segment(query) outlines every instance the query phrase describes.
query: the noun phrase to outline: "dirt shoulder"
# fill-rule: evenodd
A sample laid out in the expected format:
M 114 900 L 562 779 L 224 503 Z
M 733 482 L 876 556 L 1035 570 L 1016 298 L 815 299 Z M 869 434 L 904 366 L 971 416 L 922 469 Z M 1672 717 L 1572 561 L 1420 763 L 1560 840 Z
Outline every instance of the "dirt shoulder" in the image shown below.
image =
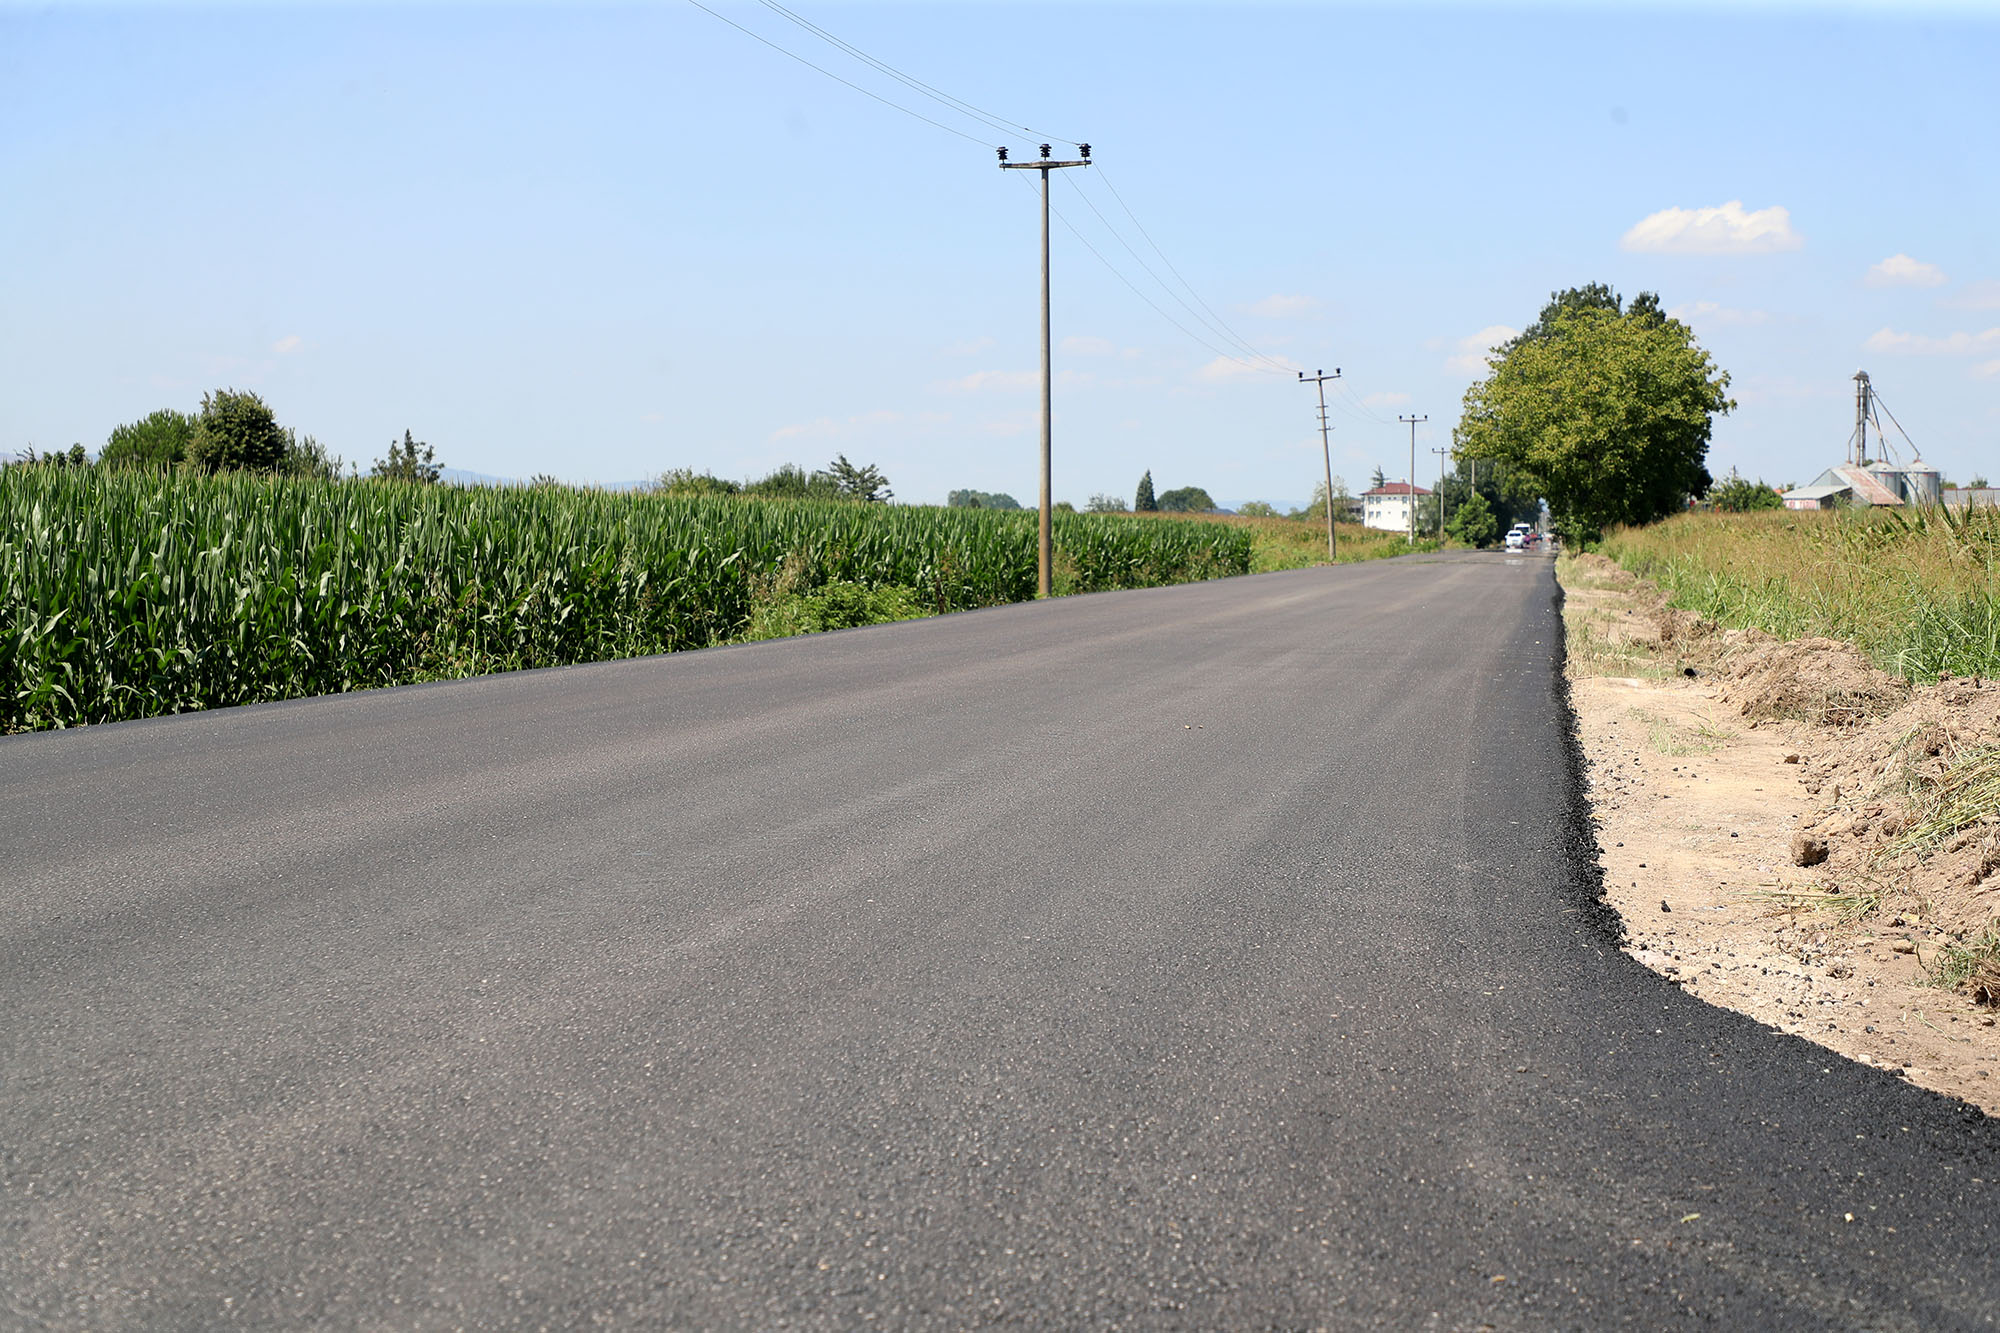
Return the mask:
M 1957 680 L 1912 691 L 1834 640 L 1778 642 L 1756 633 L 1722 632 L 1664 604 L 1656 592 L 1607 560 L 1588 555 L 1560 561 L 1570 681 L 1610 903 L 1626 923 L 1628 953 L 1697 996 L 2000 1115 L 2000 975 L 1983 991 L 1977 943 L 2000 914 L 2000 810 L 1987 811 L 1977 782 L 1971 800 L 1951 801 L 2000 757 L 2000 684 Z M 1953 989 L 1934 984 L 1940 962 L 1972 975 Z

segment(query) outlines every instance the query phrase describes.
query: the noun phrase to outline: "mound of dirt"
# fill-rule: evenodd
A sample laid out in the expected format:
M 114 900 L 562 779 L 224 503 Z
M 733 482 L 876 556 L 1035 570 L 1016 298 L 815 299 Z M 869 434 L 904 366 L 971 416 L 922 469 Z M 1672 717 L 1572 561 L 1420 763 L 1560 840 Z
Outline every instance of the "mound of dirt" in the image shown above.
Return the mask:
M 1793 719 L 1813 726 L 1846 727 L 1860 724 L 1898 708 L 1910 697 L 1908 684 L 1874 667 L 1858 649 L 1842 640 L 1809 638 L 1783 642 L 1743 642 L 1730 659 L 1723 697 L 1737 704 L 1742 715 L 1752 720 Z
M 1802 774 L 1807 790 L 1825 804 L 1802 828 L 1829 845 L 1828 870 L 1843 882 L 1880 886 L 1886 909 L 1903 908 L 1902 914 L 1934 936 L 1965 939 L 2000 919 L 2000 688 L 1993 683 L 1949 680 L 1914 691 L 1908 703 L 1863 727 L 1851 729 L 1818 749 Z M 1988 1001 L 2000 1001 L 2000 985 Z
M 1855 648 L 1825 639 L 1780 644 L 1753 630 L 1721 630 L 1665 607 L 1659 589 L 1592 559 L 1562 563 L 1570 683 L 1609 904 L 1620 914 L 1631 956 L 1689 992 L 1928 1088 L 1968 1100 L 2000 1118 L 2000 786 L 2000 683 L 1951 679 L 1915 689 L 1874 669 Z

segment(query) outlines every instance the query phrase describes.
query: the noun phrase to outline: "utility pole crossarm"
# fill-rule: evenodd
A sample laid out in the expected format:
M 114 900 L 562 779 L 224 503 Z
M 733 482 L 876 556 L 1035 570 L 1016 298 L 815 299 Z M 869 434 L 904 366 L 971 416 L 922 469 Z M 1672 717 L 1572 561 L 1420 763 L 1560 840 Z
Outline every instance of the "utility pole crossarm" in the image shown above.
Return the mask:
M 1050 144 L 1039 145 L 1040 159 L 1018 163 L 1009 162 L 1006 147 L 997 148 L 1000 169 L 1038 169 L 1042 174 L 1041 261 L 1041 328 L 1040 332 L 1041 408 L 1040 469 L 1038 536 L 1038 597 L 1047 598 L 1052 594 L 1053 543 L 1052 538 L 1052 424 L 1050 301 L 1050 173 L 1052 169 L 1090 166 L 1090 144 L 1078 144 L 1080 160 L 1052 160 Z

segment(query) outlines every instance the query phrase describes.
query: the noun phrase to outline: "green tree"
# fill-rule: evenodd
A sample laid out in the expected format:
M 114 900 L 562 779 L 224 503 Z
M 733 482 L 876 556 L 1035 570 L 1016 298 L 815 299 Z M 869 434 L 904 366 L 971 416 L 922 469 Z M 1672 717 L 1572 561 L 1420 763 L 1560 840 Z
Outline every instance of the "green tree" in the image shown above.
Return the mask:
M 948 507 L 971 507 L 1000 510 L 1019 510 L 1022 506 L 1012 496 L 1005 493 L 989 493 L 971 489 L 951 490 L 947 500 Z
M 1236 512 L 1243 516 L 1262 518 L 1280 517 L 1274 506 L 1264 501 L 1249 501 L 1240 505 Z
M 1516 522 L 1536 522 L 1540 515 L 1540 494 L 1535 485 L 1518 470 L 1496 462 L 1482 461 L 1446 475 L 1440 488 L 1447 514 L 1453 514 L 1475 493 L 1482 497 L 1502 530 Z
M 38 453 L 32 445 L 18 455 L 15 465 L 59 468 L 83 468 L 91 465 L 88 456 L 81 443 L 75 443 L 67 450 L 52 450 L 46 453 Z
M 372 476 L 382 479 L 417 484 L 435 484 L 439 479 L 442 469 L 435 461 L 433 448 L 426 443 L 414 441 L 412 432 L 407 429 L 401 442 L 392 441 L 387 458 L 376 460 L 371 471 Z
M 289 427 L 285 430 L 286 452 L 278 470 L 286 475 L 328 480 L 339 479 L 343 462 L 339 456 L 333 455 L 311 435 L 298 436 Z
M 285 463 L 290 440 L 276 421 L 274 413 L 256 393 L 223 389 L 204 395 L 194 431 L 186 447 L 186 462 L 209 473 L 232 470 L 280 471 Z
M 159 409 L 138 421 L 114 427 L 98 461 L 107 466 L 164 470 L 177 466 L 185 459 L 196 430 L 196 418 L 172 409 Z
M 1086 502 L 1085 511 L 1091 513 L 1123 513 L 1127 511 L 1123 502 L 1116 497 L 1101 493 L 1093 493 Z
M 884 503 L 893 496 L 886 477 L 873 465 L 862 467 L 851 463 L 841 453 L 829 466 L 825 475 L 830 477 L 842 497 L 868 503 Z
M 1531 328 L 1506 346 L 1487 378 L 1468 388 L 1454 439 L 1460 458 L 1496 461 L 1519 470 L 1548 504 L 1557 530 L 1567 541 L 1594 541 L 1609 524 L 1650 522 L 1684 507 L 1689 496 L 1706 493 L 1712 481 L 1704 465 L 1714 417 L 1732 410 L 1727 373 L 1717 369 L 1685 325 L 1659 314 L 1657 298 L 1647 294 L 1620 314 L 1614 292 L 1607 307 L 1595 287 L 1557 294 Z
M 682 496 L 732 495 L 740 493 L 744 488 L 742 484 L 704 472 L 697 473 L 691 468 L 683 467 L 662 472 L 654 481 L 653 488 L 658 493 Z
M 1726 512 L 1744 512 L 1783 508 L 1783 500 L 1778 491 L 1759 479 L 1754 483 L 1739 476 L 1731 476 L 1713 487 L 1708 493 L 1708 499 L 1716 510 Z
M 1328 490 L 1325 481 L 1314 483 L 1313 495 L 1305 508 L 1292 511 L 1288 517 L 1322 523 L 1326 520 Z M 1333 476 L 1333 494 L 1335 501 L 1335 522 L 1349 522 L 1351 497 L 1345 478 L 1339 474 Z
M 1157 497 L 1157 508 L 1164 512 L 1208 512 L 1218 508 L 1204 488 L 1189 486 L 1168 490 Z
M 1449 537 L 1467 546 L 1481 548 L 1491 545 L 1497 538 L 1499 531 L 1499 521 L 1484 496 L 1473 490 L 1457 508 L 1446 525 Z
M 831 501 L 842 498 L 842 492 L 832 476 L 823 472 L 808 472 L 796 464 L 784 464 L 765 477 L 745 483 L 742 494 L 757 498 Z
M 1154 484 L 1149 470 L 1144 473 L 1138 485 L 1133 506 L 1133 512 L 1157 512 L 1158 506 L 1154 491 Z

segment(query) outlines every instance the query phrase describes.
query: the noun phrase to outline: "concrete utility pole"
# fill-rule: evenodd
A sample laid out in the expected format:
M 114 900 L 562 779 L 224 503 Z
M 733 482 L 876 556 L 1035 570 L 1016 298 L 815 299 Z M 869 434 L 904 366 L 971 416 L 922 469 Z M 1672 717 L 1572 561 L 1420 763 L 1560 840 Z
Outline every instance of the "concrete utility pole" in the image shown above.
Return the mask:
M 1041 265 L 1041 429 L 1038 563 L 1038 596 L 1045 599 L 1051 595 L 1052 546 L 1051 452 L 1052 426 L 1050 307 L 1050 172 L 1055 169 L 1090 166 L 1090 144 L 1079 144 L 1080 160 L 1052 161 L 1050 144 L 1040 144 L 1040 161 L 1011 163 L 1005 146 L 997 149 L 1001 169 L 1037 169 L 1042 174 Z
M 1872 388 L 1868 372 L 1858 370 L 1854 378 L 1857 385 L 1856 396 L 1856 424 L 1852 454 L 1849 461 L 1852 465 L 1864 466 L 1868 463 L 1867 450 L 1867 425 Z
M 1445 513 L 1442 489 L 1445 473 L 1445 459 L 1450 451 L 1448 447 L 1433 447 L 1430 451 L 1439 456 L 1440 462 L 1438 496 L 1440 508 L 1438 519 L 1438 539 L 1441 547 L 1444 540 Z
M 1414 545 L 1415 536 L 1416 516 L 1414 472 L 1416 447 L 1415 443 L 1416 425 L 1428 420 L 1427 414 L 1420 416 L 1399 414 L 1398 420 L 1409 423 L 1411 427 L 1410 464 L 1408 476 L 1408 544 Z
M 1324 394 L 1324 383 L 1330 379 L 1340 379 L 1341 370 L 1337 368 L 1329 377 L 1323 370 L 1316 370 L 1316 375 L 1310 379 L 1299 372 L 1299 381 L 1314 383 L 1318 389 L 1318 410 L 1320 430 L 1322 438 L 1326 488 L 1328 549 L 1330 562 L 1335 558 L 1335 537 L 1334 496 L 1330 463 L 1329 422 Z

